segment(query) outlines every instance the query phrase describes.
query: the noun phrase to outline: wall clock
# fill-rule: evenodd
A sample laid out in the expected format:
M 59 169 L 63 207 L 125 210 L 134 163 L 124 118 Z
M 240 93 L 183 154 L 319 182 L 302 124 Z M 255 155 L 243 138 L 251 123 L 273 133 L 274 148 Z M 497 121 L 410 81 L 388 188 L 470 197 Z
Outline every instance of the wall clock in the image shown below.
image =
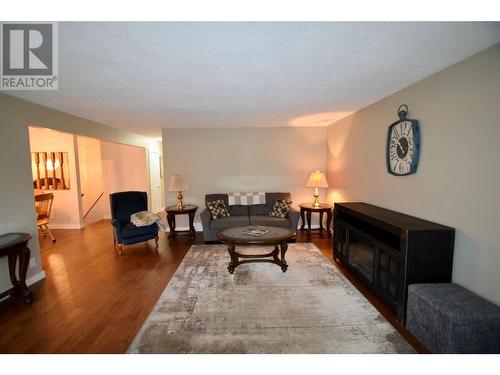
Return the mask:
M 386 154 L 387 169 L 390 174 L 398 176 L 410 175 L 416 172 L 419 163 L 420 143 L 420 135 L 419 124 L 417 120 L 407 119 L 408 107 L 404 104 L 398 108 L 399 120 L 388 127 Z

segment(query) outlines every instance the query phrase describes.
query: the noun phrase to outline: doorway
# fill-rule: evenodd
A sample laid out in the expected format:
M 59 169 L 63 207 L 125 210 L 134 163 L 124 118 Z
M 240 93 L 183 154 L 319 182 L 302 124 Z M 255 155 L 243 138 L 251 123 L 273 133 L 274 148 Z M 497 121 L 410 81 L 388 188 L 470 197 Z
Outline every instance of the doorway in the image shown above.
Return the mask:
M 162 210 L 162 193 L 161 189 L 162 183 L 162 169 L 160 153 L 157 151 L 149 151 L 149 165 L 150 169 L 149 173 L 150 179 L 151 201 L 151 210 L 156 213 Z
M 150 210 L 157 212 L 162 209 L 162 179 L 160 169 L 160 155 L 158 151 L 131 145 L 111 142 L 94 138 L 72 134 L 34 126 L 29 126 L 29 132 L 32 157 L 33 186 L 35 195 L 46 194 L 53 194 L 52 209 L 48 226 L 54 229 L 80 229 L 99 220 L 110 218 L 109 194 L 116 192 L 134 190 L 148 192 Z

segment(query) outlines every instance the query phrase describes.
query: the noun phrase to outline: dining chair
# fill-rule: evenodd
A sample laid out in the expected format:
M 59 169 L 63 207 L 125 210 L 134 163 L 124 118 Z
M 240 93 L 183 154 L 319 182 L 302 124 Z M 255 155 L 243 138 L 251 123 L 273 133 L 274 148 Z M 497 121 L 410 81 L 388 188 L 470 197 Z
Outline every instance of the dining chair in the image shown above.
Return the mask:
M 50 218 L 51 210 L 54 197 L 52 193 L 43 193 L 35 196 L 35 205 L 37 217 L 37 225 L 40 229 L 45 239 L 48 234 L 54 244 L 56 241 L 48 225 Z

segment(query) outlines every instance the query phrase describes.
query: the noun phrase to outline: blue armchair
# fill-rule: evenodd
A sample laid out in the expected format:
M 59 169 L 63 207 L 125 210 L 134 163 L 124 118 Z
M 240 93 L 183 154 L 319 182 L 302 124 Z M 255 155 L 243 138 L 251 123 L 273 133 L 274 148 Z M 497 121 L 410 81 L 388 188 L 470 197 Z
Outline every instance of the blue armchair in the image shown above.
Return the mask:
M 154 238 L 156 247 L 158 247 L 158 227 L 156 223 L 148 226 L 137 227 L 129 221 L 131 215 L 140 211 L 148 211 L 147 192 L 131 191 L 127 192 L 121 192 L 110 194 L 110 203 L 112 223 L 114 231 L 114 246 L 118 245 L 118 253 L 122 256 L 123 245 L 133 244 L 149 240 Z

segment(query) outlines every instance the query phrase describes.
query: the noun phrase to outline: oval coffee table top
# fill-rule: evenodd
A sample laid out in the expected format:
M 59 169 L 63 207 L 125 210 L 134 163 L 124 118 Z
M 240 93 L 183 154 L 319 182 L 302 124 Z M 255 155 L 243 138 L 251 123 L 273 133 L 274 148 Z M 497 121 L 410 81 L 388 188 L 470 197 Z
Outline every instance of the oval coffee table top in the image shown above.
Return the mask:
M 221 242 L 237 244 L 276 244 L 286 240 L 291 239 L 295 236 L 296 233 L 287 228 L 267 226 L 243 226 L 241 227 L 236 227 L 225 229 L 218 233 L 218 238 Z M 263 236 L 255 236 L 244 233 L 246 230 L 260 229 L 268 231 Z

